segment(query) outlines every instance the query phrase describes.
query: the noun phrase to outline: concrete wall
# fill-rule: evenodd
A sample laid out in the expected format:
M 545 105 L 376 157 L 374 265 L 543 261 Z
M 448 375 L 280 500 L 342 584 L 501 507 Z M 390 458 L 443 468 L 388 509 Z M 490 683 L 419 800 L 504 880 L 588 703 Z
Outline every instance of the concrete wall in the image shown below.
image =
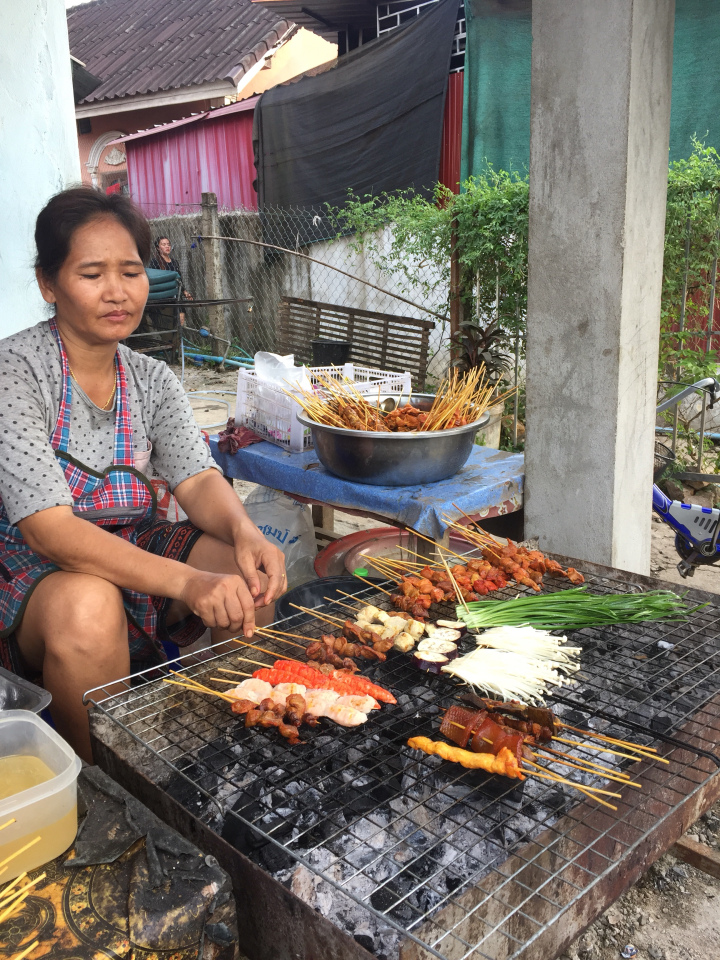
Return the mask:
M 650 509 L 669 130 L 674 0 L 573 0 L 535 0 L 533 22 L 527 370 L 526 534 L 540 537 L 540 548 L 641 573 L 650 573 Z
M 63 0 L 0 0 L 0 22 L 2 26 L 2 52 L 0 56 L 0 221 L 4 226 L 0 236 L 0 336 L 6 336 L 46 317 L 44 304 L 37 290 L 32 269 L 34 223 L 39 210 L 51 195 L 80 178 L 65 6 Z

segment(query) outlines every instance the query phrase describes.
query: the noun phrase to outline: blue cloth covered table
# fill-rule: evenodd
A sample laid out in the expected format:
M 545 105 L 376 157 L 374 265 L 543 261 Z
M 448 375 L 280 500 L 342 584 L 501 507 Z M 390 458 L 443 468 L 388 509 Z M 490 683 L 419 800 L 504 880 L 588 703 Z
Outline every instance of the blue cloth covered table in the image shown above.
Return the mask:
M 253 482 L 338 508 L 364 511 L 375 514 L 437 540 L 441 538 L 447 526 L 441 514 L 457 519 L 461 513 L 451 504 L 455 503 L 466 513 L 483 517 L 502 515 L 521 508 L 523 503 L 524 460 L 522 456 L 475 445 L 468 461 L 458 474 L 446 480 L 422 486 L 398 487 L 377 486 L 348 482 L 329 473 L 319 462 L 314 450 L 293 455 L 266 441 L 241 449 L 234 455 L 220 453 L 215 435 L 210 440 L 212 455 L 227 477 Z

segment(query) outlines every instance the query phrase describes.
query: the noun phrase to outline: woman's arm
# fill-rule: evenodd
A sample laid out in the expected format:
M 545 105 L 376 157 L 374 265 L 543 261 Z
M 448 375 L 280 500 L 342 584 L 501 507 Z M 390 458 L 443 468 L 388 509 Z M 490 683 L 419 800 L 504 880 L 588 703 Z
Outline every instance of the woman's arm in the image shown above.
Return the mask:
M 239 630 L 241 625 L 246 636 L 251 636 L 254 628 L 255 603 L 243 578 L 238 576 L 207 573 L 170 559 L 155 556 L 75 515 L 70 506 L 57 506 L 40 511 L 18 522 L 19 529 L 30 547 L 65 571 L 91 574 L 105 579 L 119 587 L 150 595 L 162 596 L 183 601 L 193 613 L 201 617 L 206 626 Z
M 195 526 L 234 547 L 235 559 L 256 602 L 260 591 L 260 583 L 256 572 L 261 568 L 268 577 L 268 585 L 261 603 L 268 604 L 278 597 L 285 588 L 285 566 L 283 553 L 267 541 L 249 517 L 233 489 L 215 468 L 211 468 L 185 480 L 175 488 L 174 494 L 178 502 Z

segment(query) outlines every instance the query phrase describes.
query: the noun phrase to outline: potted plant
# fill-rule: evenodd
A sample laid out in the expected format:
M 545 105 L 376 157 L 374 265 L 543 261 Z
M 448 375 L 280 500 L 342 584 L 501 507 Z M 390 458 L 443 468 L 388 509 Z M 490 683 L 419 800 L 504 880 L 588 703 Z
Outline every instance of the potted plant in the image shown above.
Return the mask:
M 496 319 L 488 323 L 484 323 L 477 319 L 461 321 L 459 332 L 450 338 L 452 360 L 451 365 L 461 372 L 467 372 L 483 365 L 489 382 L 497 389 L 506 372 L 511 368 L 512 360 L 508 349 L 508 336 Z M 477 439 L 483 445 L 497 449 L 500 445 L 501 431 L 504 403 L 500 402 L 488 407 L 490 421 L 478 432 Z

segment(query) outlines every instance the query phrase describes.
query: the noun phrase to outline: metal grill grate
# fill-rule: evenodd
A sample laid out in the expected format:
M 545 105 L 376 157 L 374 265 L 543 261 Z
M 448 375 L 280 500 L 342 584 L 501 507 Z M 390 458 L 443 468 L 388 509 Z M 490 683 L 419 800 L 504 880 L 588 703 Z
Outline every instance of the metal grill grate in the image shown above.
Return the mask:
M 100 688 L 89 695 L 101 712 L 168 764 L 164 789 L 265 870 L 374 952 L 393 958 L 408 940 L 415 943 L 413 956 L 454 960 L 515 958 L 619 863 L 629 860 L 640 843 L 708 782 L 720 765 L 713 752 L 720 743 L 720 634 L 717 604 L 694 612 L 690 623 L 626 625 L 577 631 L 572 635 L 584 648 L 578 683 L 552 698 L 552 707 L 566 723 L 657 747 L 670 764 L 650 761 L 634 764 L 610 753 L 598 753 L 581 743 L 561 747 L 570 753 L 630 772 L 643 789 L 622 788 L 617 812 L 601 807 L 569 788 L 544 780 L 513 781 L 465 770 L 434 757 L 419 756 L 405 746 L 409 735 L 438 737 L 439 715 L 455 699 L 459 687 L 450 679 L 417 673 L 405 655 L 394 653 L 364 674 L 393 690 L 399 703 L 374 712 L 364 727 L 303 729 L 304 744 L 291 749 L 272 730 L 246 729 L 230 712 L 226 703 L 139 675 L 127 691 L 106 699 Z M 217 666 L 253 671 L 233 654 L 206 661 L 186 657 L 183 670 L 203 680 L 216 675 Z M 649 582 L 623 574 L 588 576 L 589 589 L 594 593 L 629 592 Z M 300 614 L 279 628 L 316 637 L 326 626 Z M 582 785 L 603 786 L 602 779 L 548 761 L 542 765 Z M 293 656 L 293 648 L 266 640 L 257 642 L 281 656 Z M 383 607 L 387 598 L 368 589 L 361 597 Z M 250 649 L 240 655 L 268 663 L 271 658 Z M 562 589 L 564 582 L 550 581 L 547 589 Z

